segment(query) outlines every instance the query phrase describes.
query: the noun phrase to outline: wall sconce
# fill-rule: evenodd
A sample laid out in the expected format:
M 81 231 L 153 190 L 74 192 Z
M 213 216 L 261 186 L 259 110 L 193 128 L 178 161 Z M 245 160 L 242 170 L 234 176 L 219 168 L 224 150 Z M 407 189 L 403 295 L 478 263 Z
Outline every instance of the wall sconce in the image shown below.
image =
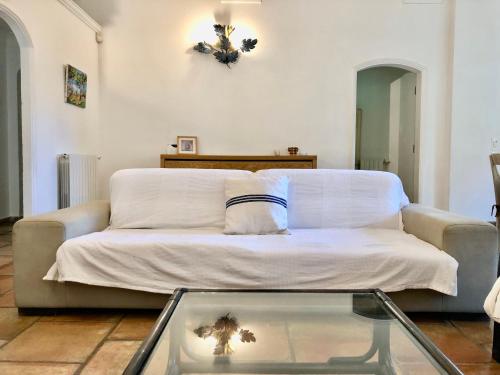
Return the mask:
M 212 54 L 219 62 L 225 64 L 229 69 L 231 64 L 235 64 L 238 60 L 240 56 L 240 51 L 244 53 L 249 52 L 255 48 L 258 42 L 258 39 L 243 39 L 242 46 L 238 49 L 234 49 L 229 38 L 235 29 L 232 25 L 222 25 L 218 24 L 213 27 L 219 40 L 215 46 L 203 41 L 194 46 L 195 51 L 205 54 Z

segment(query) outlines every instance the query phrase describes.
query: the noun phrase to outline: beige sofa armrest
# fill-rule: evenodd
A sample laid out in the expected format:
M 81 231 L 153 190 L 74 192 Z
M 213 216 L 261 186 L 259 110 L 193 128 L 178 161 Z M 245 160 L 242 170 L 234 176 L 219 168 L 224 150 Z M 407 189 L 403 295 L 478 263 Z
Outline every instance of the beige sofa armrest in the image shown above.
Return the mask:
M 482 306 L 486 296 L 497 277 L 498 257 L 498 236 L 496 227 L 486 222 L 469 218 L 433 208 L 412 204 L 402 210 L 404 230 L 446 252 L 459 262 L 458 273 L 458 298 L 443 298 L 443 311 L 461 311 L 466 312 L 472 306 Z
M 64 291 L 57 283 L 41 281 L 43 277 L 56 260 L 56 252 L 63 242 L 69 239 L 105 229 L 109 225 L 110 205 L 108 201 L 94 201 L 89 203 L 37 216 L 29 217 L 19 221 L 13 227 L 13 246 L 16 302 L 19 307 L 45 307 L 44 300 L 59 299 L 62 305 L 65 298 Z
M 109 225 L 110 211 L 110 205 L 108 201 L 92 201 L 92 202 L 69 208 L 63 209 L 49 213 L 36 216 L 28 217 L 19 221 L 13 227 L 14 241 L 16 240 L 16 235 L 23 235 L 25 230 L 42 226 L 49 228 L 58 228 L 61 232 L 63 242 L 68 239 L 90 233 L 104 230 Z
M 412 234 L 442 250 L 448 251 L 453 248 L 457 240 L 462 239 L 470 240 L 474 237 L 478 240 L 482 239 L 491 247 L 497 243 L 497 230 L 494 226 L 486 222 L 451 213 L 449 212 L 416 204 L 411 204 L 402 210 L 404 229 L 406 232 Z M 494 246 L 497 250 L 499 246 Z

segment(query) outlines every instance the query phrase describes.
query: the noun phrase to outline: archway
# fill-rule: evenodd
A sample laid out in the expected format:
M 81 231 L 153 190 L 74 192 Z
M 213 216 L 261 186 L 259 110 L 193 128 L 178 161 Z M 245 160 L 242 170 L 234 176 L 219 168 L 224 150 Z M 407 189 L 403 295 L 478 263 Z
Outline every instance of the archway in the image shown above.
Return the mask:
M 31 75 L 31 64 L 33 45 L 32 40 L 25 25 L 13 9 L 0 1 L 0 17 L 10 28 L 14 34 L 18 43 L 20 52 L 20 94 L 22 105 L 20 111 L 22 134 L 22 195 L 23 199 L 22 203 L 24 217 L 33 213 L 33 192 L 35 163 L 32 157 L 34 150 L 32 139 L 32 131 L 31 96 L 33 91 Z
M 416 64 L 405 61 L 393 59 L 371 61 L 357 66 L 355 70 L 355 100 L 353 120 L 355 124 L 354 165 L 355 169 L 379 170 L 391 172 L 397 174 L 401 179 L 406 192 L 412 202 L 418 202 L 420 187 L 420 142 L 422 103 L 422 85 L 424 68 Z

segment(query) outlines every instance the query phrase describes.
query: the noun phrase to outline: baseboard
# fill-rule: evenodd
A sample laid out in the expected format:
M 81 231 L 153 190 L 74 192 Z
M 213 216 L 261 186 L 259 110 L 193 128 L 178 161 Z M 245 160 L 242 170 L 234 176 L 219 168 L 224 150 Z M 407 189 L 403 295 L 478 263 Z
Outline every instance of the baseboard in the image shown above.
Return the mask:
M 64 314 L 72 315 L 73 314 L 84 315 L 89 314 L 89 315 L 102 313 L 111 314 L 142 313 L 156 311 L 161 312 L 161 309 L 122 308 L 33 308 L 19 307 L 18 310 L 19 315 L 28 316 L 54 316 Z M 420 321 L 428 319 L 433 320 L 437 318 L 445 320 L 483 321 L 490 321 L 489 317 L 484 313 L 453 313 L 431 312 L 407 312 L 406 315 L 412 320 Z
M 405 314 L 412 320 L 420 321 L 424 321 L 424 323 L 426 319 L 435 319 L 437 318 L 445 320 L 454 320 L 477 321 L 489 321 L 490 319 L 486 313 L 461 313 L 439 312 L 406 312 Z
M 24 308 L 18 307 L 18 314 L 24 316 L 54 316 L 63 314 L 68 315 L 76 314 L 81 315 L 90 315 L 103 313 L 110 314 L 142 313 L 148 313 L 146 312 L 157 311 L 159 315 L 162 309 L 149 309 L 133 308 L 129 309 L 125 308 L 30 308 Z

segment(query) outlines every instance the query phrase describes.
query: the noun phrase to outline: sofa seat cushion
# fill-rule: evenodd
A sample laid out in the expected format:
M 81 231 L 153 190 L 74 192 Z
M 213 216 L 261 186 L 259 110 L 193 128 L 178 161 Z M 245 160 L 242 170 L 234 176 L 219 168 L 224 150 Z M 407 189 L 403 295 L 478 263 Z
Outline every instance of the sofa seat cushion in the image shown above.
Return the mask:
M 199 288 L 314 289 L 354 289 L 379 288 L 386 292 L 398 291 L 406 289 L 431 289 L 450 295 L 456 295 L 457 262 L 444 252 L 402 231 L 370 228 L 355 229 L 320 229 L 294 230 L 292 235 L 244 236 L 227 236 L 215 229 L 181 230 L 107 230 L 68 240 L 58 249 L 56 262 L 44 279 L 130 289 L 167 294 L 180 287 Z

